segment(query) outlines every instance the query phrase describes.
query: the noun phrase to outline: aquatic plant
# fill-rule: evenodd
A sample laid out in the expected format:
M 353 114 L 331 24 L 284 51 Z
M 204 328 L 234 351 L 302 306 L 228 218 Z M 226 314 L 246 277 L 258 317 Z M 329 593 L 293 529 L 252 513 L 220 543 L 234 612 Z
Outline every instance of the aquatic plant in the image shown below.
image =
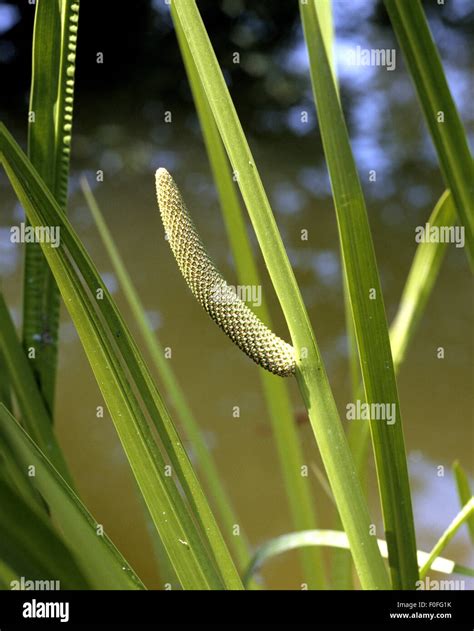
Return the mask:
M 241 589 L 256 586 L 252 574 L 265 560 L 288 549 L 298 548 L 309 588 L 331 587 L 320 553 L 320 547 L 349 549 L 363 589 L 412 588 L 434 566 L 447 573 L 473 571 L 439 557 L 451 536 L 466 521 L 473 531 L 473 502 L 465 474 L 458 463 L 455 468 L 462 508 L 430 554 L 417 551 L 396 375 L 441 268 L 445 243 L 419 244 L 394 324 L 389 328 L 365 204 L 340 101 L 332 53 L 331 3 L 309 0 L 299 6 L 309 56 L 312 84 L 337 218 L 344 273 L 348 330 L 351 339 L 354 397 L 369 407 L 388 405 L 394 410 L 391 424 L 372 419 L 346 436 L 312 326 L 247 139 L 194 0 L 174 0 L 171 9 L 241 283 L 260 284 L 233 181 L 237 182 L 291 336 L 291 345 L 274 335 L 265 304 L 254 313 L 220 275 L 202 243 L 171 174 L 161 168 L 156 175 L 158 203 L 169 242 L 186 282 L 203 307 L 238 347 L 269 373 L 260 372 L 274 432 L 295 532 L 266 544 L 254 557 L 244 534 L 230 535 L 236 514 L 181 387 L 149 328 L 144 311 L 86 180 L 81 186 L 154 363 L 198 457 L 197 468 L 215 502 L 213 511 L 158 387 L 122 315 L 65 212 L 73 118 L 75 61 L 79 16 L 79 0 L 39 1 L 36 10 L 28 151 L 26 155 L 4 125 L 0 123 L 0 161 L 34 231 L 55 227 L 61 232 L 60 244 L 44 239 L 26 245 L 23 335 L 20 342 L 5 301 L 0 293 L 0 530 L 0 584 L 4 587 L 23 576 L 61 581 L 62 588 L 144 589 L 144 584 L 80 500 L 54 429 L 59 294 L 75 326 L 151 518 L 163 581 L 187 589 Z M 401 46 L 435 144 L 447 188 L 428 221 L 433 226 L 453 226 L 457 218 L 466 233 L 466 253 L 472 266 L 473 255 L 472 161 L 463 129 L 420 4 L 386 0 L 387 9 Z M 300 474 L 303 461 L 284 378 L 295 375 L 340 518 L 340 530 L 320 530 L 310 490 Z M 370 429 L 386 541 L 375 538 L 363 483 Z M 342 564 L 345 585 L 352 585 L 351 563 Z M 434 117 L 444 111 L 442 126 Z

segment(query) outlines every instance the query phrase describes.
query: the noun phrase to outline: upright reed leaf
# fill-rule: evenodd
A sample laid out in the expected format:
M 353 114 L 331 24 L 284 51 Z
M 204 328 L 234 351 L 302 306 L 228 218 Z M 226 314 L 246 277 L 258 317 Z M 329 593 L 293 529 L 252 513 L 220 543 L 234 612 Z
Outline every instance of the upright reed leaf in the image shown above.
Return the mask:
M 399 402 L 382 293 L 365 204 L 336 87 L 322 36 L 315 0 L 300 5 L 304 32 L 309 54 L 311 76 L 324 150 L 329 171 L 338 224 L 342 254 L 352 311 L 367 405 L 381 406 L 394 412 L 393 423 L 389 424 L 370 415 L 370 422 L 377 468 L 377 473 L 390 560 L 390 566 L 394 588 L 413 589 L 417 579 L 416 544 L 409 482 Z
M 179 22 L 175 21 L 175 27 L 182 56 L 186 69 L 208 156 L 219 197 L 221 209 L 239 283 L 243 285 L 261 286 L 261 281 L 237 191 L 226 152 L 211 110 L 194 60 Z M 287 498 L 295 530 L 305 530 L 317 527 L 316 504 L 312 492 L 310 478 L 300 475 L 305 462 L 300 443 L 300 438 L 290 395 L 288 382 L 278 378 L 266 371 L 258 371 L 276 445 Z M 326 583 L 322 554 L 318 548 L 300 550 L 300 555 L 303 567 L 303 579 L 310 589 L 325 587 Z M 265 297 L 262 295 L 261 304 L 252 306 L 255 312 L 271 330 L 272 321 Z
M 42 242 L 43 251 L 55 276 L 113 420 L 152 518 L 183 587 L 188 588 L 218 588 L 241 589 L 241 582 L 218 527 L 171 419 L 141 355 L 105 285 L 69 222 L 28 160 L 4 126 L 0 123 L 0 157 L 10 180 L 33 225 L 58 225 L 62 236 L 60 247 L 56 248 Z M 163 444 L 161 449 L 148 425 L 149 418 L 154 422 Z M 166 473 L 168 458 L 177 480 Z
M 38 0 L 36 9 L 33 44 L 33 61 L 28 132 L 28 154 L 33 164 L 64 212 L 66 208 L 73 113 L 75 61 L 79 12 L 79 0 Z M 23 344 L 31 359 L 32 366 L 49 414 L 53 415 L 57 357 L 59 313 L 59 294 L 56 284 L 38 243 L 27 243 L 25 252 L 23 327 Z
M 54 521 L 59 527 L 64 540 L 89 583 L 95 589 L 143 589 L 144 587 L 139 578 L 105 533 L 98 535 L 97 522 L 50 462 L 1 403 L 0 406 L 0 435 L 2 444 L 6 444 L 22 467 L 24 478 L 41 493 L 54 515 Z M 36 476 L 28 478 L 25 473 L 30 465 L 35 468 Z
M 308 316 L 257 169 L 214 52 L 195 2 L 188 0 L 175 0 L 171 5 L 175 20 L 179 20 L 193 56 L 209 103 L 232 165 L 237 175 L 239 185 L 276 292 L 285 315 L 297 356 L 296 378 L 309 413 L 312 428 L 318 443 L 344 527 L 348 535 L 357 570 L 364 588 L 388 588 L 386 570 L 376 543 L 369 531 L 371 520 L 355 471 L 354 465 Z
M 408 2 L 401 0 L 384 0 L 394 30 L 405 57 L 406 63 L 417 92 L 428 128 L 432 137 L 446 185 L 451 191 L 461 224 L 464 226 L 466 235 L 466 252 L 472 268 L 474 270 L 474 165 L 464 128 L 449 88 L 439 54 L 428 25 L 420 0 L 412 0 Z

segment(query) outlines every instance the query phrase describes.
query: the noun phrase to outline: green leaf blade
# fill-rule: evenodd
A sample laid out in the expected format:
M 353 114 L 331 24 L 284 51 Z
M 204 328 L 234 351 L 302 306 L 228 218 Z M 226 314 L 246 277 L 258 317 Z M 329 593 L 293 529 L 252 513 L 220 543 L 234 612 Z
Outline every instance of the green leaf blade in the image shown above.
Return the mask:
M 64 212 L 67 202 L 69 163 L 73 114 L 75 60 L 79 12 L 79 0 L 60 0 L 53 2 L 40 0 L 36 7 L 33 41 L 33 57 L 28 136 L 28 154 L 33 164 Z M 26 243 L 25 249 L 23 324 L 23 343 L 26 353 L 34 348 L 33 369 L 49 414 L 53 418 L 56 375 L 60 300 L 56 284 L 42 253 L 40 245 L 36 243 Z
M 208 449 L 197 420 L 188 404 L 184 393 L 173 372 L 155 333 L 151 330 L 142 304 L 94 196 L 85 178 L 80 181 L 85 198 L 105 247 L 108 253 L 130 308 L 134 316 L 141 334 L 145 341 L 153 362 L 170 396 L 171 401 L 177 412 L 195 452 L 205 480 L 214 498 L 225 529 L 230 538 L 230 544 L 233 548 L 239 563 L 242 567 L 249 561 L 249 545 L 243 533 L 236 537 L 232 535 L 234 526 L 239 523 L 226 489 L 222 483 L 214 460 Z
M 102 280 L 69 222 L 21 150 L 4 127 L 0 125 L 0 145 L 3 163 L 8 176 L 33 225 L 56 225 L 60 227 L 62 238 L 60 247 L 54 248 L 42 242 L 42 247 L 78 333 L 121 440 L 130 463 L 151 515 L 183 586 L 190 589 L 205 588 L 221 588 L 224 584 L 230 589 L 241 589 L 241 583 L 231 558 L 177 433 L 145 364 Z M 189 510 L 173 478 L 166 475 L 165 461 L 148 424 L 146 413 L 149 413 L 159 432 L 166 453 L 193 509 Z M 96 296 L 99 289 L 102 297 L 93 301 L 90 296 Z M 132 387 L 132 382 L 140 395 L 140 402 Z M 142 402 L 146 407 L 146 412 L 141 407 Z
M 35 475 L 29 480 L 39 490 L 47 502 L 59 525 L 68 547 L 73 553 L 85 577 L 94 589 L 143 589 L 143 585 L 125 560 L 106 535 L 98 534 L 97 523 L 78 498 L 43 454 L 9 413 L 4 406 L 0 405 L 0 430 L 2 437 L 23 467 L 25 478 L 27 470 L 34 471 Z
M 299 356 L 298 370 L 296 374 L 301 391 L 344 525 L 350 539 L 356 566 L 364 588 L 373 589 L 389 587 L 386 570 L 375 541 L 369 534 L 370 517 L 356 474 L 345 436 L 305 307 L 253 158 L 213 50 L 195 3 L 187 0 L 175 0 L 172 4 L 173 15 L 180 23 L 194 58 L 211 108 L 233 168 L 237 174 L 238 182 L 277 295 L 285 315 L 292 339 Z M 301 359 L 302 349 L 306 349 L 305 357 Z
M 396 422 L 389 426 L 378 420 L 370 420 L 384 521 L 389 550 L 393 587 L 413 589 L 418 576 L 415 535 L 411 499 L 399 402 L 382 293 L 365 203 L 350 145 L 349 139 L 321 32 L 315 1 L 300 5 L 303 27 L 309 55 L 311 76 L 324 150 L 328 166 L 336 211 L 343 262 L 346 275 L 367 404 L 395 406 Z
M 200 121 L 207 152 L 221 204 L 221 209 L 227 234 L 237 271 L 238 280 L 242 285 L 261 286 L 261 281 L 254 258 L 240 203 L 238 199 L 234 181 L 231 174 L 229 161 L 205 94 L 196 65 L 179 22 L 175 19 L 175 27 L 181 52 L 192 91 L 193 98 Z M 302 476 L 301 472 L 304 461 L 287 382 L 264 371 L 259 371 L 262 388 L 276 443 L 283 480 L 294 525 L 299 531 L 317 527 L 315 504 L 310 489 L 309 479 Z M 301 550 L 301 557 L 304 573 L 304 578 L 310 589 L 324 588 L 326 584 L 324 567 L 321 553 L 317 548 Z M 266 300 L 262 296 L 262 305 L 253 307 L 255 312 L 269 328 L 273 328 Z
M 460 221 L 466 232 L 466 252 L 472 268 L 474 270 L 474 165 L 469 148 L 465 131 L 449 88 L 439 54 L 431 33 L 420 0 L 414 0 L 409 3 L 399 0 L 383 0 L 403 53 L 420 101 L 425 119 L 435 147 L 446 185 L 451 190 Z
M 48 456 L 65 479 L 72 485 L 72 479 L 63 453 L 57 441 L 46 405 L 34 376 L 32 368 L 24 353 L 17 335 L 2 293 L 0 291 L 0 346 L 11 385 L 15 393 L 21 413 L 21 418 L 31 437 Z
M 467 473 L 457 460 L 453 465 L 453 469 L 459 498 L 461 506 L 465 506 L 473 495 L 470 485 Z M 474 543 L 474 515 L 471 515 L 467 520 L 467 524 L 471 541 Z
M 44 514 L 30 505 L 14 492 L 9 485 L 0 479 L 0 558 L 19 576 L 23 577 L 27 580 L 42 580 L 59 581 L 59 589 L 89 589 L 89 584 L 70 551 L 58 535 L 53 529 L 49 520 Z

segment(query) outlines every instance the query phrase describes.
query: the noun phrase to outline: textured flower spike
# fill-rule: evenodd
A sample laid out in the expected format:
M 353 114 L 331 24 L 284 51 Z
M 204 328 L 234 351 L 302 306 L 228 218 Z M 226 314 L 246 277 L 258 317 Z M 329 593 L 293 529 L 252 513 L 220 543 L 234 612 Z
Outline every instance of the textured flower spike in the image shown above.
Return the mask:
M 160 168 L 156 173 L 156 184 L 158 204 L 166 233 L 175 258 L 184 277 L 193 294 L 211 317 L 239 348 L 258 364 L 273 373 L 282 376 L 289 376 L 295 372 L 295 353 L 293 347 L 275 335 L 246 305 L 237 295 L 234 288 L 228 285 L 209 257 L 178 189 L 173 179 L 166 169 Z

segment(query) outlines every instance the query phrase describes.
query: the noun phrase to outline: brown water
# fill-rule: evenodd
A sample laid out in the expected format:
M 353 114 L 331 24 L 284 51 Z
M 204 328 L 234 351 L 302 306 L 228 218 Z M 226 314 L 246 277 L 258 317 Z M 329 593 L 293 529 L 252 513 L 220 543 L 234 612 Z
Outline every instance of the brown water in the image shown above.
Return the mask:
M 203 147 L 189 112 L 176 108 L 172 125 L 162 124 L 163 105 L 154 101 L 145 109 L 112 96 L 107 103 L 89 102 L 76 121 L 70 212 L 72 221 L 135 333 L 136 329 L 77 185 L 79 172 L 87 171 L 90 181 L 99 168 L 106 174 L 94 191 L 163 347 L 171 347 L 173 368 L 206 437 L 244 529 L 253 546 L 292 530 L 277 458 L 256 367 L 214 326 L 189 293 L 165 241 L 155 201 L 154 170 L 159 166 L 169 167 L 178 183 L 213 258 L 231 283 L 236 280 L 227 240 Z M 450 466 L 456 458 L 472 473 L 473 439 L 473 383 L 472 284 L 463 250 L 450 246 L 437 284 L 398 379 L 410 469 L 419 549 L 429 550 L 459 509 Z M 395 79 L 380 73 L 355 94 L 351 134 L 358 129 L 354 145 L 364 188 L 388 316 L 393 318 L 416 246 L 414 228 L 425 223 L 443 187 L 413 95 L 403 72 Z M 251 139 L 252 149 L 299 283 L 326 363 L 329 377 L 341 414 L 350 398 L 336 222 L 324 169 L 318 131 L 264 131 Z M 150 521 L 145 517 L 129 467 L 110 418 L 96 419 L 95 410 L 103 401 L 68 315 L 62 312 L 57 410 L 58 433 L 84 502 L 149 587 L 161 586 L 149 537 Z M 5 294 L 19 323 L 22 274 L 21 249 L 8 243 L 9 226 L 22 220 L 10 189 L 1 178 L 1 266 Z M 271 588 L 299 588 L 302 579 L 296 553 L 289 553 L 273 561 L 262 574 Z M 322 528 L 334 527 L 334 508 L 313 475 L 314 500 Z M 463 527 L 444 554 L 467 566 L 474 561 Z M 270 304 L 278 333 L 288 337 L 258 250 L 254 248 L 264 280 L 263 293 Z M 321 464 L 309 423 L 297 426 L 308 463 Z M 370 470 L 371 507 L 375 522 L 381 524 L 373 466 Z M 383 92 L 391 95 L 390 108 L 380 104 L 377 116 L 372 111 Z M 296 411 L 303 407 L 294 382 L 288 381 Z M 368 169 L 377 169 L 377 183 L 368 183 Z M 309 242 L 299 240 L 302 228 L 309 230 Z M 445 359 L 435 358 L 438 346 L 445 347 Z M 240 419 L 232 418 L 232 407 L 241 406 Z M 443 465 L 444 477 L 437 475 Z

